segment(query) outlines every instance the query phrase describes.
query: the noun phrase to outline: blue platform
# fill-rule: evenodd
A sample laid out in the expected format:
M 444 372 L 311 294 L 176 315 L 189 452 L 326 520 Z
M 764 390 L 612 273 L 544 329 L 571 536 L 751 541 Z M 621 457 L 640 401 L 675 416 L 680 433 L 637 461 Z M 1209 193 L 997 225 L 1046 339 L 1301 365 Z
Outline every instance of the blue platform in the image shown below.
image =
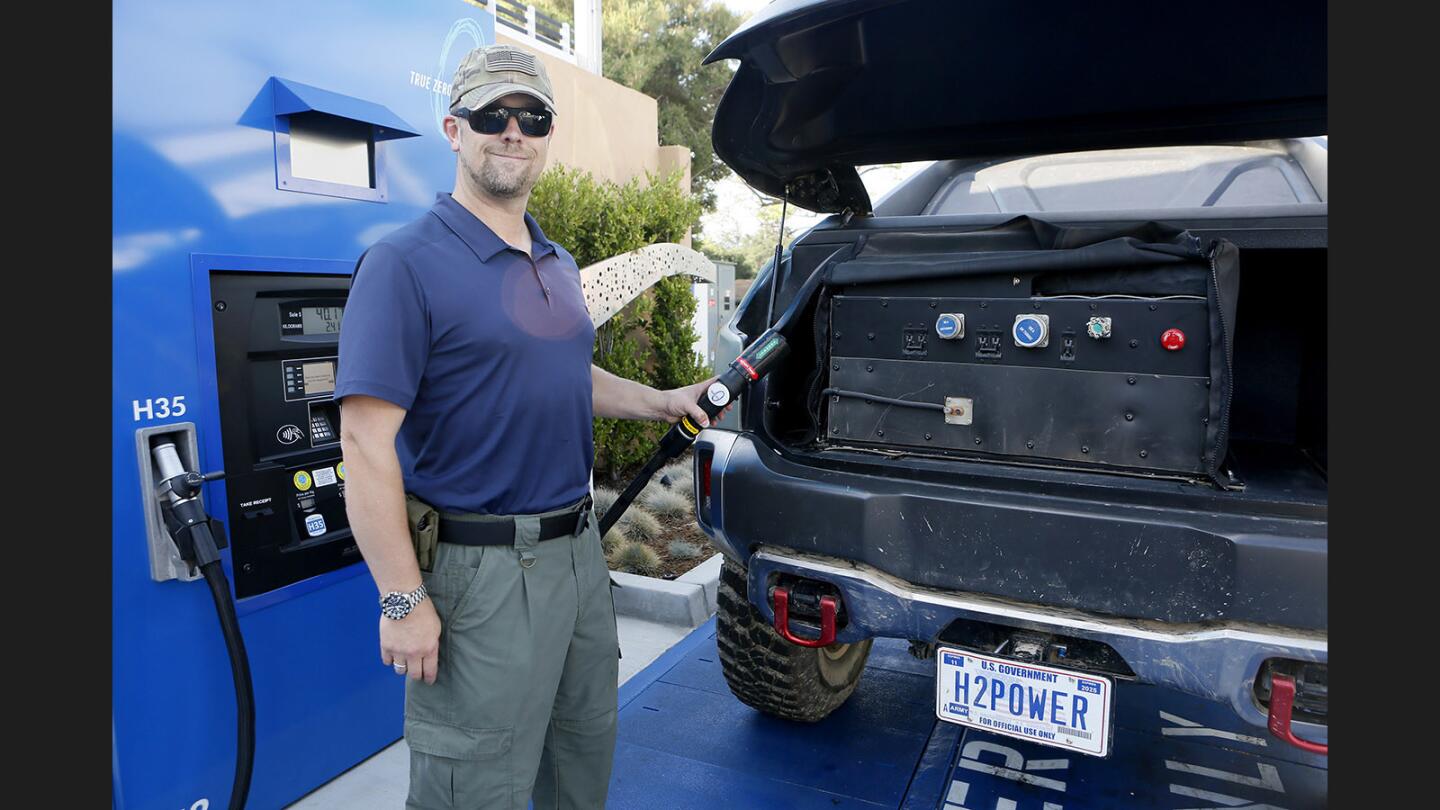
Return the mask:
M 608 810 L 746 808 L 894 808 L 902 810 L 1047 810 L 1130 807 L 1193 808 L 1230 807 L 1316 808 L 1327 805 L 1327 760 L 1279 742 L 1262 729 L 1240 723 L 1227 706 L 1144 685 L 1118 683 L 1113 754 L 1104 760 L 943 723 L 934 714 L 934 663 L 910 657 L 904 642 L 877 639 L 858 689 L 847 703 L 819 724 L 798 724 L 761 714 L 733 698 L 721 673 L 712 618 L 623 685 L 620 691 L 620 726 Z

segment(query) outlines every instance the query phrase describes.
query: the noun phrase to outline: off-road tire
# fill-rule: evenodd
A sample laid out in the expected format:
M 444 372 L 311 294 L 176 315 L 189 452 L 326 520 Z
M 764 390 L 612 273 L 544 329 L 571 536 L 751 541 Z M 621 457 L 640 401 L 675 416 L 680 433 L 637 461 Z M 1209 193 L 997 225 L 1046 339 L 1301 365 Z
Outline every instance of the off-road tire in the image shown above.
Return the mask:
M 731 691 L 742 702 L 765 713 L 795 721 L 814 722 L 822 719 L 848 700 L 858 683 L 872 645 L 871 639 L 849 644 L 835 644 L 822 648 L 809 648 L 787 642 L 747 600 L 746 569 L 725 557 L 718 584 L 717 643 L 722 670 Z

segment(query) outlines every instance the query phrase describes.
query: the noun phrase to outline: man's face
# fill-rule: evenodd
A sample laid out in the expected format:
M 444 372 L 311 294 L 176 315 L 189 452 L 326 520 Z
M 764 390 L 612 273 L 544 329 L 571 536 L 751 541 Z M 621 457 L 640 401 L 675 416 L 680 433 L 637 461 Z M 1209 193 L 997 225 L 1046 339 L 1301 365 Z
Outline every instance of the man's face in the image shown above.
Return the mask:
M 477 191 L 498 199 L 526 198 L 544 168 L 550 139 L 554 131 L 553 124 L 549 134 L 540 138 L 523 135 L 514 117 L 507 121 L 505 130 L 499 134 L 489 135 L 474 131 L 465 120 L 447 116 L 445 126 L 452 148 L 457 154 L 460 165 Z M 498 99 L 492 105 L 540 110 L 544 107 L 536 98 L 523 94 L 511 94 Z

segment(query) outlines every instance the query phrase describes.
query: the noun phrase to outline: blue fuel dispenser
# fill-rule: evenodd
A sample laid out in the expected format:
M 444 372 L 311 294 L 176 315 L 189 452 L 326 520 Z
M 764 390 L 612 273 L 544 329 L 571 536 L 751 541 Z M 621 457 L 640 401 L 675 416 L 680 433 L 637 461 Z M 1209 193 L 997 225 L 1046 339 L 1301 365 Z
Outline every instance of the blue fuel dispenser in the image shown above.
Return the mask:
M 379 661 L 377 595 L 346 522 L 338 406 L 332 401 L 335 355 L 351 270 L 361 251 L 381 235 L 422 214 L 453 182 L 454 160 L 440 132 L 451 75 L 468 49 L 494 42 L 494 17 L 463 0 L 415 2 L 213 3 L 123 0 L 114 7 L 113 110 L 113 625 L 113 805 L 118 810 L 205 810 L 228 805 L 247 761 L 242 673 L 254 702 L 247 807 L 278 808 L 292 802 L 402 736 L 403 681 Z M 219 565 L 198 566 L 206 536 L 213 539 Z M 231 669 L 238 638 L 246 667 Z M 220 594 L 234 605 L 228 622 Z

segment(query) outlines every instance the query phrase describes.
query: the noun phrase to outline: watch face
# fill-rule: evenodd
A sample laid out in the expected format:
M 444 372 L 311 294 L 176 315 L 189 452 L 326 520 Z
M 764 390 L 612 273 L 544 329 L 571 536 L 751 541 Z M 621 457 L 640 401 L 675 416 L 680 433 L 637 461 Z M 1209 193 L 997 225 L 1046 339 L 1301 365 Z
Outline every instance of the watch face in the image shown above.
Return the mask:
M 408 594 L 393 592 L 387 593 L 380 601 L 383 616 L 396 620 L 403 619 L 413 608 L 417 604 L 428 596 L 423 583 L 416 590 Z
M 392 593 L 386 596 L 382 603 L 382 612 L 386 617 L 397 620 L 402 618 L 409 613 L 410 603 L 404 594 Z

